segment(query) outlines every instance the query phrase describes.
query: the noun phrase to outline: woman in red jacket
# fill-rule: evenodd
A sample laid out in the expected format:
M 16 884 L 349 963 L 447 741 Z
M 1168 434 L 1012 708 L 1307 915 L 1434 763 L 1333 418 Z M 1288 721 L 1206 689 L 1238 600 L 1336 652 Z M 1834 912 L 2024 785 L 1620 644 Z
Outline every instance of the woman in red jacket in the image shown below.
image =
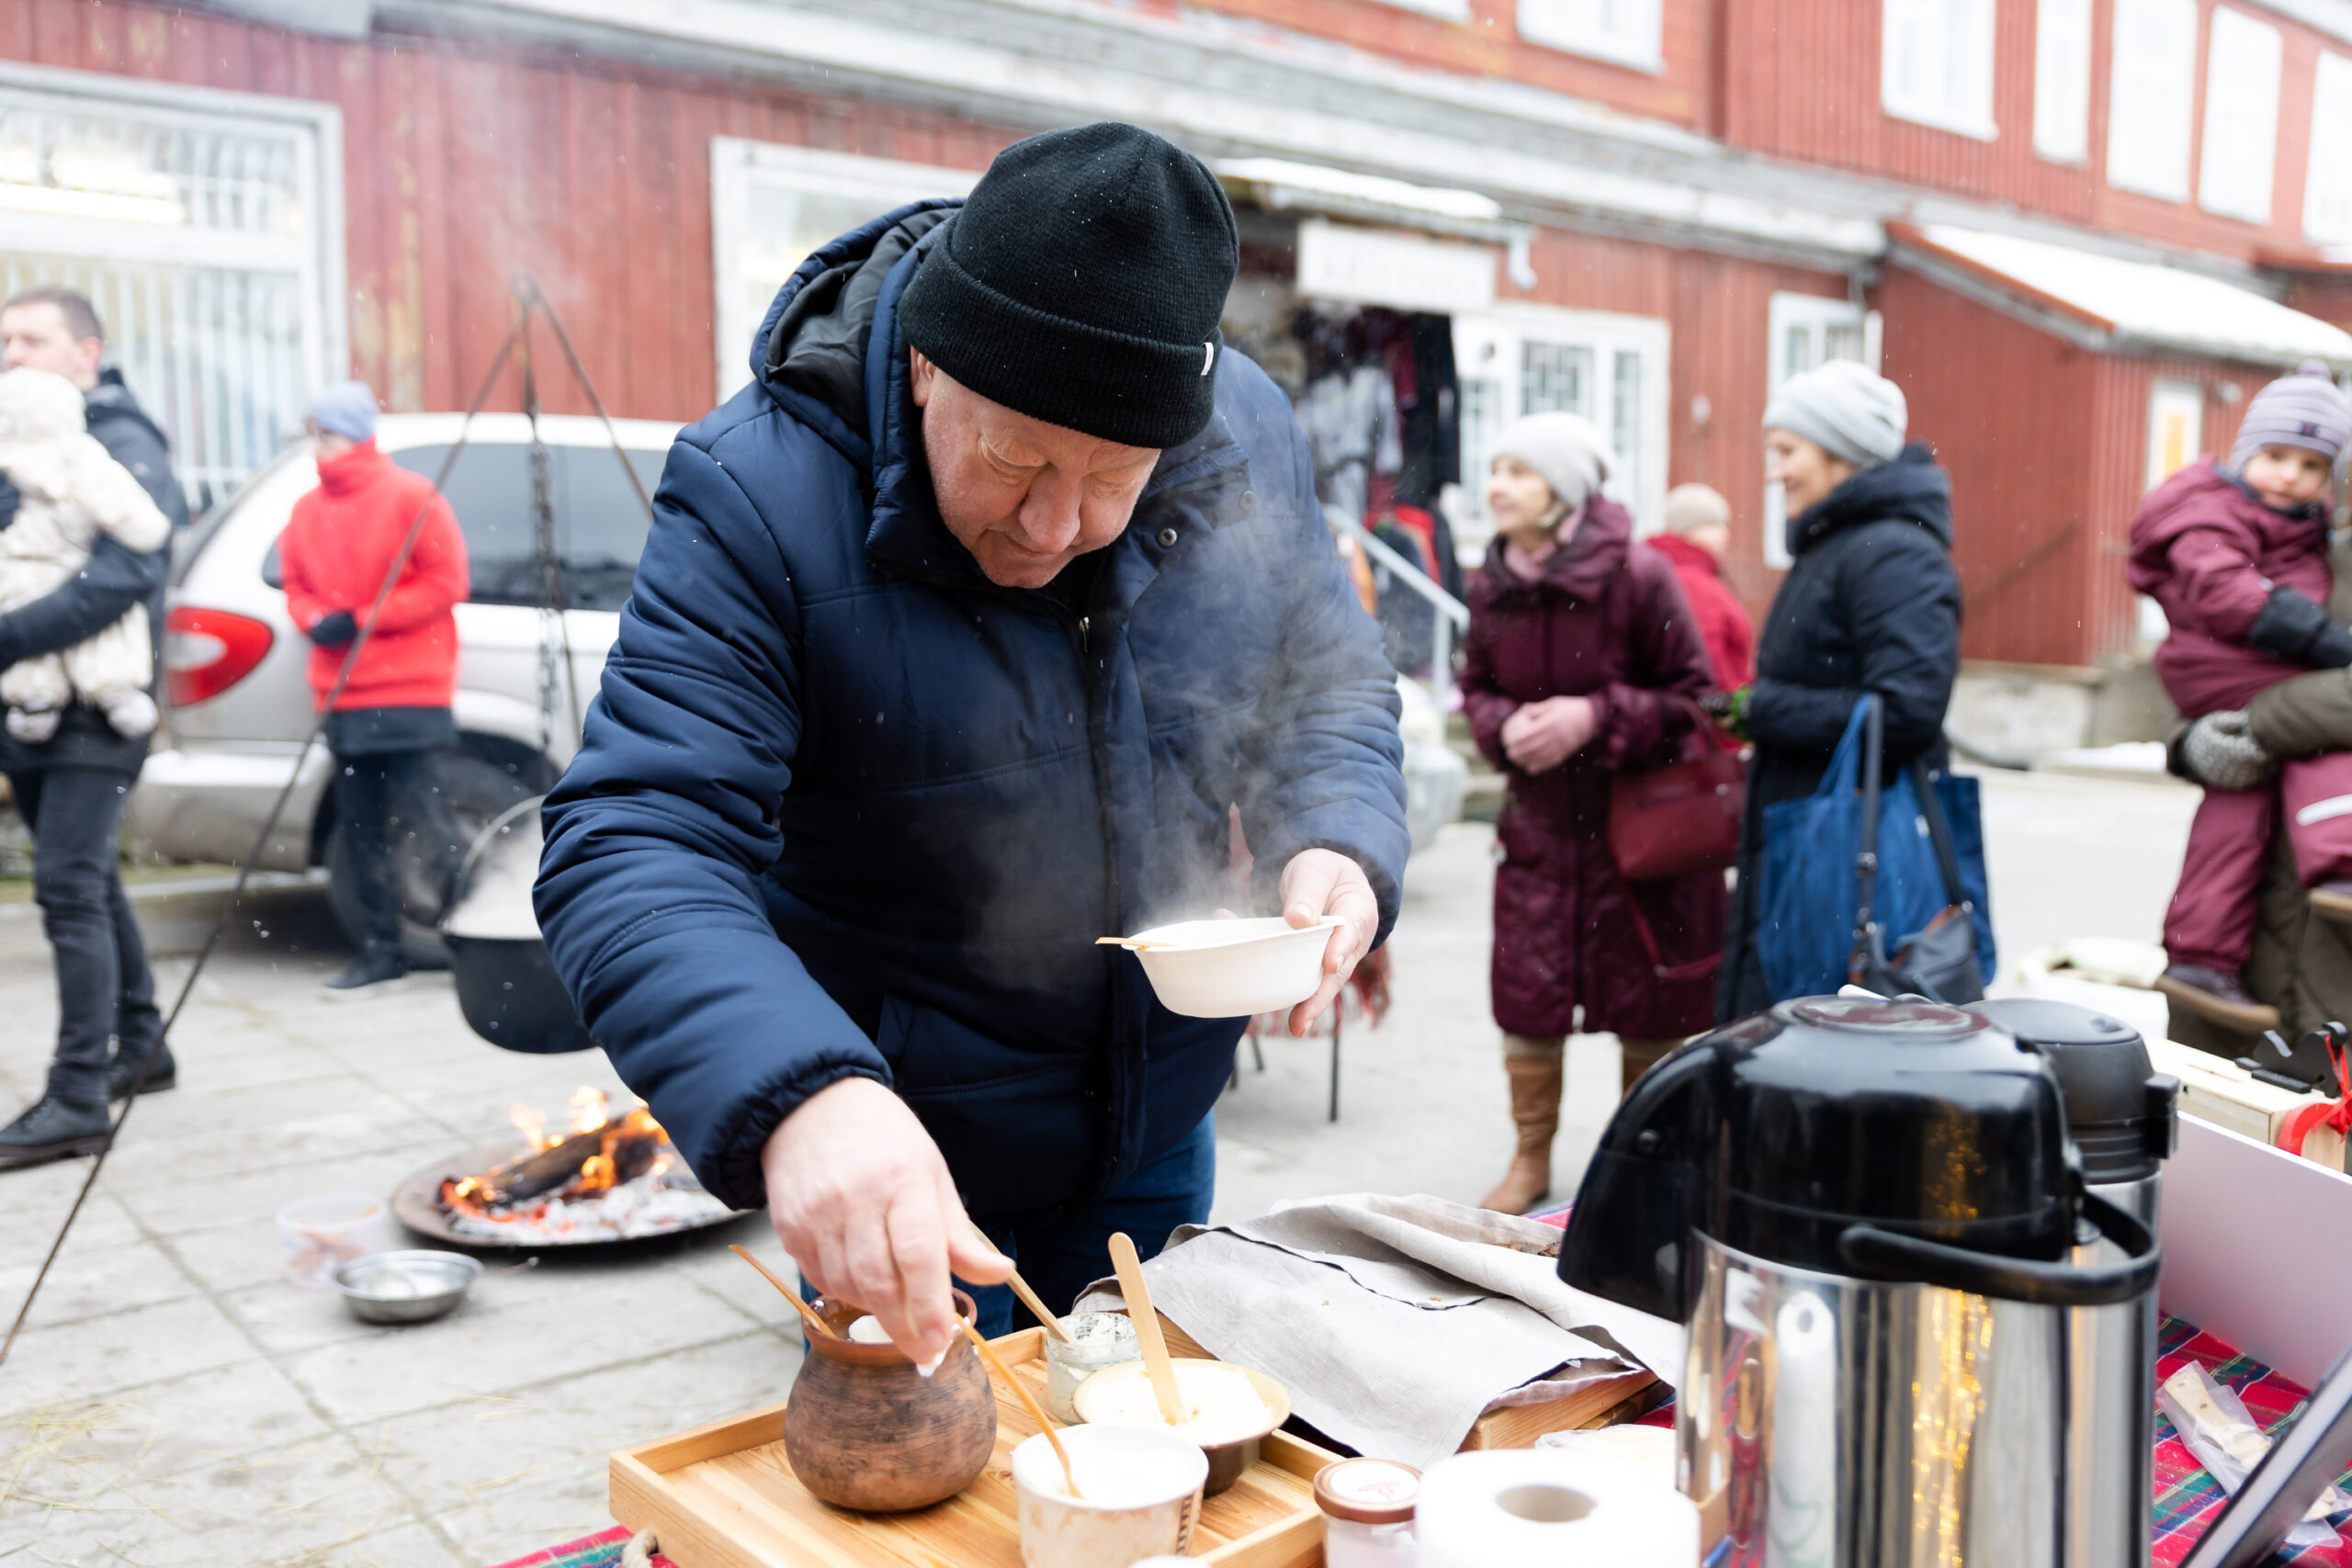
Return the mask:
M 289 614 L 313 644 L 308 672 L 318 707 L 330 707 L 324 737 L 336 760 L 335 809 L 357 873 L 356 894 L 368 923 L 362 953 L 330 987 L 345 989 L 372 985 L 406 972 L 400 946 L 401 903 L 390 848 L 389 822 L 394 794 L 427 751 L 458 739 L 451 708 L 458 643 L 452 608 L 469 593 L 464 541 L 447 504 L 426 479 L 397 467 L 374 444 L 375 401 L 365 383 L 347 381 L 329 388 L 313 401 L 307 423 L 317 460 L 320 486 L 298 501 L 278 545 Z M 412 526 L 417 535 L 394 586 L 369 615 Z M 364 624 L 368 634 L 351 659 Z
M 1695 699 L 1713 684 L 1693 614 L 1669 562 L 1633 538 L 1630 514 L 1599 491 L 1611 464 L 1603 435 L 1589 420 L 1547 412 L 1522 419 L 1501 434 L 1487 491 L 1498 532 L 1471 594 L 1463 686 L 1466 714 L 1479 748 L 1508 777 L 1509 796 L 1497 829 L 1502 857 L 1495 886 L 1492 999 L 1503 1043 L 1519 1145 L 1507 1175 L 1483 1206 L 1517 1213 L 1546 1196 L 1562 1089 L 1565 1037 L 1572 1032 L 1617 1033 L 1623 1087 L 1710 1020 L 1727 895 L 1719 872 L 1634 887 L 1620 878 L 1606 839 L 1612 775 L 1676 761 L 1699 717 Z
M 1752 618 L 1736 593 L 1722 581 L 1721 563 L 1729 543 L 1730 505 L 1721 493 L 1703 483 L 1684 483 L 1667 492 L 1663 532 L 1646 541 L 1672 564 L 1695 614 L 1719 690 L 1735 691 L 1753 682 L 1756 636 Z

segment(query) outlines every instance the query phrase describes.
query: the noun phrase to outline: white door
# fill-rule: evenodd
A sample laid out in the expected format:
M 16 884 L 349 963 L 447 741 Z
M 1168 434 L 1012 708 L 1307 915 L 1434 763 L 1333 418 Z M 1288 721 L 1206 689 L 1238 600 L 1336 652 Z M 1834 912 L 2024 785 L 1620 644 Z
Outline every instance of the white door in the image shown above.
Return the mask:
M 1617 461 L 1603 491 L 1633 513 L 1638 533 L 1651 533 L 1661 524 L 1666 464 L 1668 325 L 1659 319 L 1534 306 L 1499 306 L 1490 312 L 1454 317 L 1453 331 L 1461 399 L 1463 504 L 1456 529 L 1457 545 L 1465 554 L 1483 550 L 1493 534 L 1484 498 L 1485 476 L 1500 430 L 1518 417 L 1540 412 L 1569 411 L 1593 420 L 1607 435 Z

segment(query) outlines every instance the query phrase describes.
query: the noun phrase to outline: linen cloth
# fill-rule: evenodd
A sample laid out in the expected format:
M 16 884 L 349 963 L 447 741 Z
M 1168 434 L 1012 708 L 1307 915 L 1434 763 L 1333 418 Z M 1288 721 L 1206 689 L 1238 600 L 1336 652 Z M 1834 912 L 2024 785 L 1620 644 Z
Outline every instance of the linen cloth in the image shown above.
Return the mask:
M 1556 1278 L 1555 1228 L 1434 1198 L 1360 1194 L 1314 1199 L 1227 1225 L 1180 1227 L 1144 1271 L 1157 1307 L 1216 1358 L 1267 1372 L 1288 1389 L 1296 1416 L 1357 1451 L 1425 1468 L 1454 1451 L 1487 1411 L 1565 1396 L 1584 1384 L 1644 1366 L 1670 1384 L 1682 1367 L 1681 1327 L 1570 1289 Z M 1100 1280 L 1080 1299 L 1079 1311 L 1122 1308 L 1115 1280 Z

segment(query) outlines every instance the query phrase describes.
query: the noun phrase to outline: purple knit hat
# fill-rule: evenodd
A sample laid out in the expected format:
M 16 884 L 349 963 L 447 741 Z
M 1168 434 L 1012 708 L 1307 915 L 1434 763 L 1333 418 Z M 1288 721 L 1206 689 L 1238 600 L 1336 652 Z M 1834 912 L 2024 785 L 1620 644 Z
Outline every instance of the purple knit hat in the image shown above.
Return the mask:
M 2257 392 L 2250 401 L 2232 453 L 2232 467 L 2242 468 L 2246 460 L 2266 446 L 2287 446 L 2309 449 L 2335 462 L 2352 441 L 2352 402 L 2335 383 L 2325 364 L 2315 359 L 2303 362 L 2293 374 L 2275 379 Z

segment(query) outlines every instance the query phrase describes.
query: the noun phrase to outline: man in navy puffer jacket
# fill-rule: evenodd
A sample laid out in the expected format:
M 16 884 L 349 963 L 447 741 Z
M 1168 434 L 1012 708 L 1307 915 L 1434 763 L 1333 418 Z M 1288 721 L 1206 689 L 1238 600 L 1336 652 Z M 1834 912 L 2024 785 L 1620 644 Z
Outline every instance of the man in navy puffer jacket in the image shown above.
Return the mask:
M 717 1195 L 743 1207 L 765 1201 L 786 1248 L 819 1288 L 865 1305 L 918 1359 L 950 1341 L 949 1274 L 993 1287 L 1010 1265 L 969 1235 L 967 1211 L 1057 1310 L 1104 1267 L 1107 1232 L 1128 1228 L 1149 1252 L 1175 1224 L 1205 1218 L 1215 1164 L 1210 1113 L 1244 1021 L 1179 1018 L 1159 1006 L 1133 955 L 1092 941 L 1226 903 L 1228 807 L 1238 806 L 1257 867 L 1256 900 L 1302 924 L 1337 915 L 1321 990 L 1290 1018 L 1301 1032 L 1393 921 L 1408 846 L 1394 678 L 1318 520 L 1307 452 L 1282 393 L 1216 333 L 1238 253 L 1230 208 L 1198 161 L 1132 126 L 1099 125 L 1039 136 L 1005 151 L 967 202 L 906 207 L 824 246 L 785 286 L 754 341 L 752 384 L 677 440 L 656 496 L 656 518 L 580 753 L 548 802 L 537 908 L 551 953 L 589 1028 Z M 1009 1296 L 982 1291 L 983 1328 L 1010 1326 Z

